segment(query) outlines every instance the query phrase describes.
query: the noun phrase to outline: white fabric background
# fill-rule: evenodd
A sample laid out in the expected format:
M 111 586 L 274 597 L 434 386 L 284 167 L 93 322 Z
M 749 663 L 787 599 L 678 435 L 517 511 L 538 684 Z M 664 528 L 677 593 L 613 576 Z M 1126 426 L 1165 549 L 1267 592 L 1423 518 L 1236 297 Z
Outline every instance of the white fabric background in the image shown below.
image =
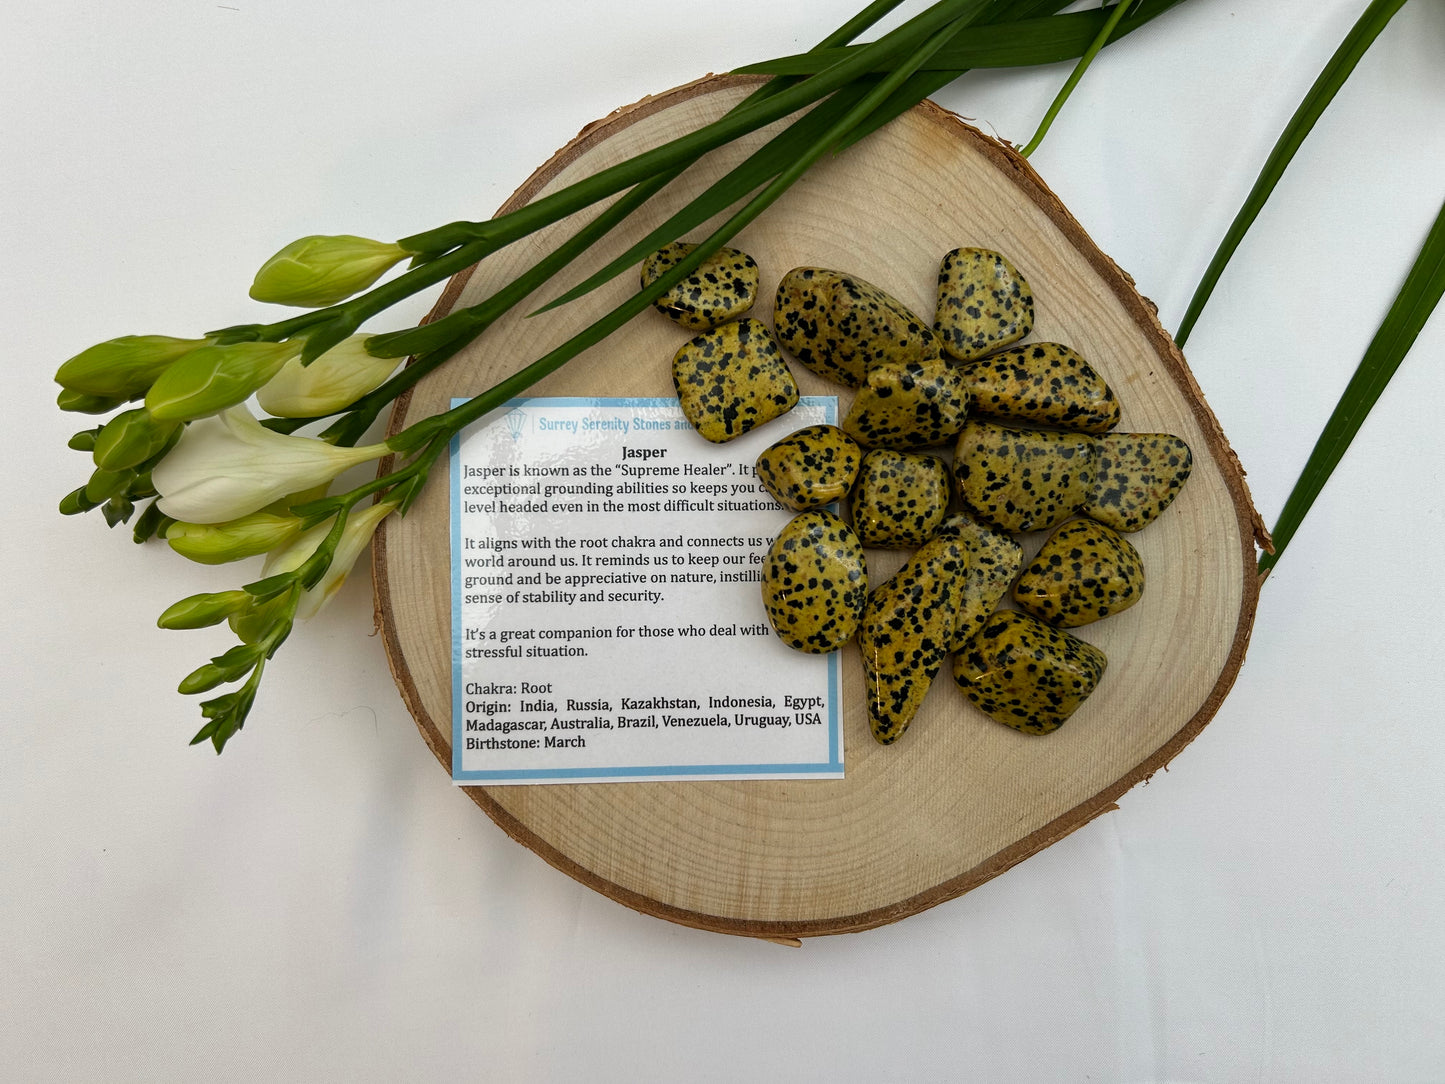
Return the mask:
M 485 216 L 582 125 L 647 94 L 760 57 L 804 49 L 854 11 L 859 0 L 607 2 L 52 0 L 0 12 L 0 300 L 9 459 L 0 668 L 0 1076 L 18 1080 L 391 1079 L 602 1080 L 1409 1081 L 1445 1078 L 1445 873 L 1442 869 L 1441 483 L 1445 316 L 1437 312 L 1265 590 L 1247 664 L 1220 714 L 1174 764 L 1100 820 L 969 895 L 886 929 L 785 948 L 702 933 L 635 914 L 573 882 L 503 836 L 444 776 L 404 711 L 371 628 L 366 571 L 278 657 L 251 723 L 222 758 L 185 746 L 198 718 L 173 685 L 224 637 L 158 632 L 154 615 L 181 595 L 232 584 L 232 574 L 199 568 L 53 511 L 86 470 L 62 445 L 77 424 L 52 408 L 54 366 L 88 344 L 126 332 L 190 332 L 251 318 L 244 292 L 255 266 L 289 238 L 318 231 L 395 237 L 450 220 Z M 1271 522 L 1445 195 L 1445 4 L 1413 0 L 1382 36 L 1296 161 L 1199 324 L 1187 354 Z M 1033 160 L 1044 178 L 1173 326 L 1270 145 L 1365 0 L 1192 0 L 1102 56 Z M 1068 70 L 969 76 L 938 97 L 985 128 L 1023 143 Z

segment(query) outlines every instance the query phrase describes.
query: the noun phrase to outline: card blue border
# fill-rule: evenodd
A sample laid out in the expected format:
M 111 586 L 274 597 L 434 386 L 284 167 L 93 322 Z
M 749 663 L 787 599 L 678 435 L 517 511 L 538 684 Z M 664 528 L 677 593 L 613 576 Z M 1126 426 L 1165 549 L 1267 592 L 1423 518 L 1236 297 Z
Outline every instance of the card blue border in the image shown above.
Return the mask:
M 531 779 L 583 781 L 624 778 L 640 780 L 675 778 L 681 776 L 718 776 L 835 774 L 845 769 L 842 760 L 840 651 L 828 655 L 829 715 L 829 758 L 827 762 L 762 764 L 721 764 L 501 770 L 461 770 L 463 733 L 462 623 L 461 616 L 460 507 L 461 485 L 458 465 L 462 432 L 456 433 L 449 444 L 449 465 L 451 481 L 450 521 L 452 588 L 452 779 L 458 783 L 482 783 Z M 569 397 L 522 397 L 508 400 L 467 428 L 491 422 L 497 412 L 539 402 L 559 406 L 628 406 L 669 407 L 679 405 L 676 398 L 650 397 Z M 837 424 L 837 396 L 802 396 L 798 403 L 824 407 L 825 424 Z M 452 408 L 470 401 L 465 398 L 453 398 Z M 836 513 L 836 504 L 828 507 Z

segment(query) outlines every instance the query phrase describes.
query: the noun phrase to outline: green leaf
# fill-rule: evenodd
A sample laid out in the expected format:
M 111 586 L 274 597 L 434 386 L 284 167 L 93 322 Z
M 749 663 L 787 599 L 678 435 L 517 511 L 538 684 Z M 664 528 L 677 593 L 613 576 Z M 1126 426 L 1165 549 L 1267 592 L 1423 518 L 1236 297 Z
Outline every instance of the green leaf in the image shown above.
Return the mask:
M 377 335 L 367 340 L 367 349 L 380 357 L 400 357 L 425 354 L 368 397 L 387 403 L 453 354 L 497 319 L 579 256 L 680 175 L 698 156 L 694 156 L 637 184 L 532 267 L 487 300 L 414 329 Z M 822 41 L 819 50 L 846 43 L 900 4 L 901 0 L 877 0 Z M 752 93 L 730 113 L 772 96 L 790 84 L 787 80 L 775 79 Z M 775 174 L 776 170 L 759 175 L 751 182 L 733 184 L 732 194 L 717 204 L 717 209 L 725 208 Z M 617 270 L 588 280 L 600 285 L 631 264 L 623 257 L 609 265 Z M 356 422 L 341 421 L 331 427 L 339 438 L 348 439 L 357 427 Z M 714 212 L 680 226 L 675 234 L 660 243 L 673 239 Z M 596 285 L 571 292 L 570 297 L 579 296 Z M 544 308 L 561 305 L 565 299 L 556 299 Z
M 1373 0 L 1327 64 L 1292 117 L 1273 149 L 1240 210 L 1231 224 L 1194 293 L 1175 337 L 1177 344 L 1183 346 L 1230 259 L 1262 209 L 1297 150 L 1371 44 L 1406 0 Z
M 617 330 L 690 273 L 773 203 L 793 182 L 909 80 L 922 63 L 984 8 L 989 0 L 970 0 L 962 5 L 947 5 L 956 17 L 932 33 L 859 101 L 816 139 L 796 153 L 788 166 L 764 189 L 672 267 L 647 286 L 547 354 L 466 403 L 427 421 L 441 420 L 452 433 L 474 421 Z
M 922 71 L 936 71 L 1035 66 L 1079 58 L 1097 36 L 1113 9 L 1107 8 L 1036 18 L 1020 17 L 1001 22 L 979 24 L 941 50 L 923 66 Z M 811 75 L 859 49 L 854 46 L 778 58 L 735 69 L 738 74 Z M 1124 17 L 1111 41 L 1118 40 L 1185 0 L 1142 0 L 1134 14 Z
M 1440 211 L 1402 287 L 1325 426 L 1272 531 L 1275 551 L 1262 555 L 1258 568 L 1264 574 L 1274 567 L 1345 452 L 1445 292 L 1445 203 Z

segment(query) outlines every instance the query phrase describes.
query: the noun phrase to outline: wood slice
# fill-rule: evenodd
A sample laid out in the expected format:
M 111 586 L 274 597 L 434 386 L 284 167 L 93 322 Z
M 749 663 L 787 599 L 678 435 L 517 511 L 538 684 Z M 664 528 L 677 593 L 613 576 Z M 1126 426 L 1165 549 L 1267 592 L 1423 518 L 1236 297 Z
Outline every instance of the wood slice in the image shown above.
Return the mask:
M 951 247 L 982 246 L 1006 253 L 1029 279 L 1037 300 L 1036 340 L 1066 342 L 1091 361 L 1123 401 L 1122 430 L 1177 433 L 1196 454 L 1192 479 L 1162 518 L 1131 538 L 1144 558 L 1149 589 L 1133 609 L 1075 632 L 1107 652 L 1110 670 L 1094 695 L 1061 730 L 1044 738 L 1025 736 L 980 714 L 943 673 L 902 742 L 882 748 L 869 735 L 857 648 L 844 649 L 846 779 L 829 780 L 467 787 L 467 793 L 509 835 L 584 884 L 640 912 L 719 932 L 783 939 L 860 930 L 894 921 L 966 892 L 1110 809 L 1123 793 L 1170 761 L 1212 718 L 1242 663 L 1257 601 L 1256 544 L 1266 540 L 1239 466 L 1179 352 L 1131 281 L 1096 246 L 1021 157 L 930 103 L 923 104 L 839 157 L 820 163 L 735 242 L 760 263 L 764 290 L 752 315 L 770 320 L 772 289 L 788 269 L 805 263 L 847 271 L 883 287 L 922 314 L 931 314 L 938 262 Z M 451 659 L 448 483 L 444 461 L 406 519 L 387 521 L 374 546 L 376 606 L 394 676 L 425 740 L 450 773 Z M 636 289 L 631 273 L 581 301 L 534 319 L 522 317 L 555 291 L 526 302 L 396 405 L 392 430 L 447 408 L 452 397 L 475 395 L 559 343 Z M 537 172 L 504 206 L 505 211 L 720 116 L 757 84 L 727 77 L 704 80 L 646 100 L 589 127 Z M 690 335 L 651 312 L 531 389 L 535 395 L 672 397 L 669 358 Z M 704 158 L 627 231 L 581 261 L 569 283 L 592 271 L 763 141 L 763 134 Z M 433 317 L 486 298 L 567 233 L 555 228 L 514 245 L 451 282 Z M 851 394 L 795 366 L 803 394 Z M 870 552 L 873 583 L 892 573 L 900 556 Z

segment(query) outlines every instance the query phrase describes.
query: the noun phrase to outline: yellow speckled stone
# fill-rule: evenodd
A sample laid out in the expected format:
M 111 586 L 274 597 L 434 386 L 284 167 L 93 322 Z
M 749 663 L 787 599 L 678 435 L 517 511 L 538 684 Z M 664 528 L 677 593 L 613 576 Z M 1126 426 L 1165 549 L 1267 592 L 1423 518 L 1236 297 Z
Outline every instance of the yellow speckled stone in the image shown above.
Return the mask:
M 931 455 L 875 449 L 863 458 L 851 504 L 854 527 L 865 548 L 912 548 L 920 546 L 933 536 L 945 519 L 950 494 L 948 468 L 942 459 Z
M 1008 537 L 961 514 L 947 517 L 937 536 L 956 538 L 963 547 L 967 566 L 960 582 L 955 603 L 955 629 L 949 644 L 949 651 L 956 651 L 977 632 L 995 611 L 1022 567 L 1023 551 L 1019 544 Z
M 1059 343 L 1033 343 L 1002 350 L 961 366 L 960 372 L 972 398 L 973 412 L 1004 421 L 1025 422 L 1096 434 L 1107 432 L 1120 422 L 1120 406 L 1113 392 L 1099 374 L 1077 352 Z
M 1107 435 L 1099 439 L 1095 480 L 1082 513 L 1118 531 L 1129 533 L 1142 529 L 1166 509 L 1186 482 L 1192 469 L 1192 454 L 1187 444 L 1179 437 L 1167 434 L 1128 433 Z
M 966 560 L 963 546 L 956 538 L 937 538 L 921 547 L 892 578 L 872 592 L 858 630 L 859 645 L 862 656 L 871 733 L 880 744 L 891 744 L 904 733 L 940 669 L 955 627 L 954 601 Z
M 746 317 L 695 337 L 678 351 L 672 363 L 674 383 L 684 415 L 704 438 L 715 443 L 730 441 L 792 409 L 798 400 L 798 388 L 766 323 Z
M 788 272 L 779 284 L 775 301 L 774 324 L 780 343 L 809 369 L 826 379 L 851 387 L 860 387 L 870 367 L 884 361 L 916 361 L 939 353 L 938 341 L 926 322 L 880 288 L 852 276 L 823 268 L 801 267 Z
M 1028 615 L 1003 610 L 953 657 L 953 678 L 968 698 L 993 719 L 1027 734 L 1045 734 L 1057 729 L 1072 715 L 1096 687 L 1107 666 L 1107 658 L 1100 649 Z
M 706 331 L 726 322 L 740 317 L 752 307 L 758 294 L 760 278 L 758 266 L 751 256 L 733 248 L 722 248 L 702 263 L 699 268 L 656 300 L 653 307 L 683 327 L 696 331 Z M 642 287 L 649 286 L 696 248 L 693 244 L 675 242 L 665 246 L 644 261 L 641 272 Z
M 969 405 L 969 396 L 959 372 L 940 355 L 922 360 L 903 362 L 882 362 L 871 367 L 842 424 L 843 430 L 864 446 L 903 449 L 919 448 L 943 443 L 957 434 L 963 425 Z
M 1034 298 L 1028 283 L 1010 261 L 998 252 L 980 248 L 960 248 L 947 253 L 939 270 L 936 317 L 934 326 L 947 353 L 958 360 L 967 361 L 1019 340 L 1032 330 L 1034 319 Z
M 802 428 L 776 442 L 761 454 L 756 463 L 756 474 L 761 484 L 783 506 L 799 511 L 814 510 L 843 499 L 851 489 L 857 476 L 863 455 L 858 445 L 838 427 L 830 425 L 815 425 Z
M 772 626 L 785 643 L 800 651 L 818 654 L 829 653 L 845 644 L 856 632 L 868 595 L 866 561 L 861 544 L 850 527 L 828 511 L 804 512 L 789 522 L 770 547 L 762 572 L 762 597 Z
M 1071 517 L 1089 498 L 1094 486 L 1096 438 L 1083 434 L 1014 429 L 970 418 L 959 436 L 955 451 L 954 474 L 959 493 L 965 505 L 987 523 L 1007 531 L 1018 532 L 1049 529 Z
M 1013 598 L 1020 608 L 1058 628 L 1071 628 L 1087 624 L 1132 607 L 1142 596 L 1145 584 L 1143 561 L 1134 546 L 1112 529 L 1086 518 L 1063 524 L 1049 538 L 1014 587 Z

